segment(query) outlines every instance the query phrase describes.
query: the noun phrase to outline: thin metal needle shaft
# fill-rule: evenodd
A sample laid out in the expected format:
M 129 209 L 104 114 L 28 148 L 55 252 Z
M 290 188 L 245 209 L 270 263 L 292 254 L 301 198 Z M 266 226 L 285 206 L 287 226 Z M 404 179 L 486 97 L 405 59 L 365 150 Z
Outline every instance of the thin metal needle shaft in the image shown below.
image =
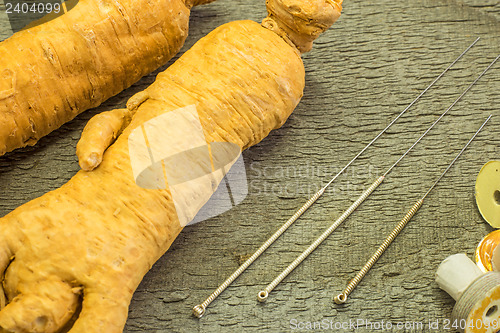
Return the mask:
M 442 173 L 425 194 L 425 195 L 416 202 L 379 247 L 362 268 L 348 284 L 342 293 L 341 293 L 334 298 L 334 302 L 338 304 L 342 304 L 346 302 L 348 297 L 382 255 L 404 228 L 411 219 L 423 205 L 424 200 L 465 151 L 480 132 L 492 116 L 490 115 L 454 159 Z
M 329 186 L 353 163 L 398 120 L 440 79 L 479 41 L 480 36 L 471 44 L 438 76 L 394 119 L 370 142 L 346 165 L 325 185 L 309 199 L 308 199 L 304 205 L 265 242 L 261 246 L 253 255 L 249 258 L 230 276 L 226 280 L 202 303 L 193 307 L 193 315 L 200 319 L 204 315 L 207 307 L 237 278 L 266 250 L 311 206 L 321 197 Z
M 424 195 L 422 198 L 423 201 L 439 182 L 465 151 L 476 137 L 482 130 L 489 120 L 491 119 L 492 115 L 490 115 L 477 131 L 473 136 L 467 143 L 463 148 L 457 155 L 455 158 L 449 165 L 442 173 L 434 183 Z
M 416 145 L 420 142 L 422 138 L 426 136 L 429 131 L 450 111 L 462 98 L 479 80 L 496 62 L 500 57 L 500 55 L 495 58 L 479 76 L 467 87 L 464 91 L 450 106 L 422 135 L 413 145 L 413 146 L 409 148 L 407 152 L 400 157 L 394 164 L 391 168 L 390 167 L 384 175 L 386 175 L 391 172 L 393 168 L 397 166 L 397 165 L 413 148 Z
M 324 190 L 330 185 L 355 161 L 371 146 L 401 117 L 431 88 L 438 81 L 443 77 L 445 73 L 455 65 L 479 40 L 480 38 L 479 36 L 475 41 L 464 50 L 449 66 L 427 86 L 407 107 L 385 127 L 377 136 L 360 151 L 357 155 L 326 184 L 323 188 Z
M 258 300 L 261 302 L 266 302 L 270 292 L 304 260 L 341 224 L 356 210 L 383 181 L 385 177 L 381 176 L 357 198 L 357 200 L 319 237 L 303 252 L 281 273 L 263 290 L 258 293 Z
M 430 131 L 458 102 L 478 81 L 493 65 L 497 61 L 500 55 L 466 88 L 466 89 L 451 105 L 413 144 L 395 163 L 364 192 L 339 218 L 298 257 L 280 274 L 263 290 L 258 293 L 258 299 L 261 303 L 266 301 L 270 292 L 304 260 L 342 223 L 346 220 L 349 216 L 383 181 L 385 178 L 399 163 Z M 375 187 L 365 196 L 366 192 L 372 188 L 374 185 Z

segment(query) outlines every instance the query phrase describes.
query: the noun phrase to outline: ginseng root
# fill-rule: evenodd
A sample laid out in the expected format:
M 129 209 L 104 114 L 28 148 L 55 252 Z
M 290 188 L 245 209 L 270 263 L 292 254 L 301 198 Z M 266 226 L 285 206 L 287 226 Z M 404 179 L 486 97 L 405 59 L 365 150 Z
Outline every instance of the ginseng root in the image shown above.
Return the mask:
M 63 15 L 46 23 L 20 31 L 0 44 L 0 156 L 15 149 L 35 144 L 40 139 L 84 111 L 99 105 L 104 101 L 129 87 L 143 76 L 165 64 L 180 50 L 187 36 L 190 11 L 191 6 L 214 1 L 207 0 L 79 0 L 75 7 Z
M 212 145 L 212 159 L 202 160 L 199 154 L 183 153 L 186 143 L 202 140 L 205 144 L 226 143 L 243 150 L 261 141 L 273 130 L 283 125 L 302 97 L 305 81 L 305 73 L 300 53 L 309 49 L 313 40 L 340 16 L 341 1 L 323 0 L 269 0 L 268 4 L 269 14 L 262 25 L 249 21 L 232 22 L 219 27 L 202 39 L 157 78 L 153 84 L 131 100 L 126 111 L 114 111 L 108 116 L 98 116 L 87 133 L 100 128 L 102 133 L 95 142 L 89 137 L 82 138 L 81 153 L 87 156 L 92 149 L 99 153 L 117 136 L 115 142 L 106 150 L 98 167 L 91 171 L 80 171 L 62 187 L 24 205 L 0 219 L 0 273 L 6 271 L 3 282 L 8 304 L 0 312 L 0 327 L 9 332 L 54 332 L 74 320 L 69 332 L 121 332 L 126 322 L 128 306 L 133 294 L 143 277 L 158 258 L 165 253 L 184 226 L 211 197 L 223 176 L 214 172 L 211 177 L 198 177 L 198 170 L 220 162 Z M 183 182 L 160 178 L 136 177 L 135 165 L 157 155 L 157 144 L 181 154 L 161 160 L 150 159 L 153 166 L 145 174 L 156 176 L 154 166 L 159 166 L 159 175 L 174 173 L 187 176 Z M 138 186 L 139 180 L 161 180 Z M 153 135 L 166 135 L 168 142 Z M 192 168 L 181 167 L 179 160 Z M 136 153 L 144 148 L 144 157 Z

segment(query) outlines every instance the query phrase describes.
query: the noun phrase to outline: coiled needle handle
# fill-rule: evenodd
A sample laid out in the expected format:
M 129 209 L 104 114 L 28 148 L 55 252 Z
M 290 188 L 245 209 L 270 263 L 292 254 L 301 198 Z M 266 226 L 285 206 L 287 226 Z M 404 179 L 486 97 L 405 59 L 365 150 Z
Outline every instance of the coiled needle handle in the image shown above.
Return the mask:
M 347 298 L 377 261 L 417 212 L 422 207 L 424 200 L 465 151 L 476 137 L 482 130 L 488 121 L 492 118 L 491 114 L 472 137 L 438 178 L 432 185 L 422 198 L 417 201 L 411 208 L 370 258 L 363 267 L 348 284 L 342 293 L 334 297 L 334 302 L 338 304 L 342 304 L 346 302 Z
M 342 304 L 346 302 L 348 296 L 356 287 L 389 246 L 421 207 L 423 204 L 423 199 L 420 199 L 415 203 L 399 223 L 396 227 L 384 241 L 372 256 L 363 267 L 349 283 L 342 293 L 341 293 L 334 298 L 334 302 L 338 304 Z
M 298 257 L 272 282 L 263 290 L 258 293 L 257 297 L 260 302 L 265 302 L 267 299 L 270 292 L 289 274 L 323 241 L 334 231 L 336 227 L 346 219 L 371 193 L 384 179 L 411 151 L 436 125 L 467 93 L 479 80 L 495 63 L 500 58 L 500 54 L 488 66 L 465 90 L 440 116 L 411 146 L 375 183 L 371 185 L 351 207 L 329 228 L 306 250 Z M 359 203 L 356 207 L 355 205 L 366 193 L 368 193 Z M 370 189 L 375 186 L 371 192 Z M 377 184 L 378 180 L 381 182 Z M 421 199 L 425 199 L 425 196 Z
M 193 315 L 200 319 L 204 314 L 207 306 L 210 304 L 245 270 L 278 238 L 284 233 L 286 229 L 298 219 L 325 191 L 327 187 L 323 187 L 314 195 L 283 225 L 264 243 L 260 247 L 253 255 L 249 258 L 232 274 L 202 303 L 193 308 Z
M 470 44 L 452 63 L 429 84 L 403 111 L 396 117 L 371 141 L 346 165 L 324 186 L 316 193 L 284 224 L 249 258 L 232 274 L 226 280 L 202 303 L 193 307 L 193 315 L 200 319 L 205 313 L 206 308 L 237 278 L 270 246 L 312 205 L 321 197 L 329 186 L 353 163 L 371 146 L 397 121 L 438 81 L 480 40 L 479 36 L 475 41 Z
M 304 260 L 341 224 L 354 212 L 385 179 L 385 176 L 380 176 L 371 186 L 367 188 L 347 210 L 327 229 L 323 233 L 320 237 L 319 237 L 303 252 L 281 273 L 263 290 L 258 293 L 258 299 L 261 303 L 266 301 L 270 292 Z

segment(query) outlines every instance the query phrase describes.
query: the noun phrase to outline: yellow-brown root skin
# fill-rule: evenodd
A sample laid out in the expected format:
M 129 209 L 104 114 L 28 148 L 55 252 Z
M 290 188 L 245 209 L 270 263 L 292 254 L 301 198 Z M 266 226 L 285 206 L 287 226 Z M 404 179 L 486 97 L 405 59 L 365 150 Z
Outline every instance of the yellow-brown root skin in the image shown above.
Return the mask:
M 127 109 L 116 109 L 114 110 L 101 113 L 93 117 L 87 124 L 82 132 L 82 136 L 77 145 L 77 150 L 76 150 L 80 166 L 84 171 L 90 171 L 97 167 L 102 162 L 102 158 L 105 150 L 109 147 L 129 123 L 133 113 Z
M 308 52 L 312 47 L 313 42 L 319 35 L 330 27 L 340 16 L 342 8 L 342 0 L 267 0 L 268 17 L 263 20 L 262 26 L 272 31 L 278 35 L 298 53 Z M 111 142 L 107 136 L 102 139 L 98 134 L 95 140 L 89 139 L 90 135 L 84 133 L 79 144 L 80 148 L 77 153 L 81 166 L 83 170 L 91 170 L 98 166 L 102 158 L 102 154 Z M 132 111 L 136 110 L 138 106 L 150 98 L 149 92 L 154 93 L 152 88 L 139 93 L 132 97 L 127 104 L 127 108 Z M 186 3 L 189 8 L 193 3 L 198 4 L 205 2 L 210 2 L 210 0 L 202 0 L 197 2 L 192 0 L 187 0 Z M 102 123 L 106 118 L 95 121 Z M 100 128 L 105 127 L 101 123 Z M 108 127 L 116 126 L 111 124 Z
M 121 332 L 126 321 L 128 304 L 140 281 L 157 259 L 165 252 L 182 229 L 169 190 L 149 190 L 138 187 L 133 178 L 128 147 L 128 138 L 133 130 L 150 119 L 181 107 L 195 104 L 207 142 L 232 142 L 245 149 L 257 143 L 267 136 L 271 130 L 282 126 L 301 99 L 305 80 L 303 64 L 295 50 L 274 33 L 252 21 L 241 21 L 227 24 L 215 30 L 197 43 L 169 68 L 144 92 L 132 99 L 137 110 L 130 124 L 106 152 L 100 166 L 91 172 L 80 171 L 64 186 L 20 207 L 0 220 L 0 230 L 8 226 L 14 230 L 8 234 L 9 244 L 4 245 L 0 234 L 0 249 L 5 246 L 16 257 L 8 267 L 4 284 L 9 300 L 36 292 L 28 287 L 51 279 L 63 281 L 73 289 L 82 287 L 83 309 L 70 332 Z M 65 301 L 51 304 L 47 319 L 58 313 L 75 311 Z M 208 200 L 213 193 L 195 189 L 187 194 Z M 47 308 L 45 299 L 39 298 L 40 308 Z
M 49 22 L 18 32 L 8 39 L 0 43 L 0 156 L 17 148 L 35 144 L 38 140 L 82 112 L 99 104 L 130 86 L 144 76 L 167 62 L 182 46 L 187 36 L 190 11 L 183 0 L 124 0 L 108 1 L 80 0 L 76 6 L 67 13 Z
M 342 8 L 342 0 L 267 0 L 266 2 L 268 13 L 268 17 L 263 23 L 265 27 L 269 28 L 281 36 L 288 42 L 295 46 L 302 53 L 310 51 L 314 40 L 325 31 L 340 17 Z

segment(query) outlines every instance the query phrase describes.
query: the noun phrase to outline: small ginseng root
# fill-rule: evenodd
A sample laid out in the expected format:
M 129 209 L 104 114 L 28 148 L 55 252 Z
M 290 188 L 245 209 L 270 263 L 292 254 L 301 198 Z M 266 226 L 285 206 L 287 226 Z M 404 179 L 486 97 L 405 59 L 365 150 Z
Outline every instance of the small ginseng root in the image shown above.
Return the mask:
M 180 50 L 187 36 L 191 7 L 215 0 L 119 0 L 113 1 L 79 0 L 67 13 L 45 23 L 24 29 L 0 43 L 0 156 L 15 149 L 36 144 L 40 138 L 55 130 L 81 113 L 100 104 L 135 83 L 143 76 L 150 73 L 166 63 Z

